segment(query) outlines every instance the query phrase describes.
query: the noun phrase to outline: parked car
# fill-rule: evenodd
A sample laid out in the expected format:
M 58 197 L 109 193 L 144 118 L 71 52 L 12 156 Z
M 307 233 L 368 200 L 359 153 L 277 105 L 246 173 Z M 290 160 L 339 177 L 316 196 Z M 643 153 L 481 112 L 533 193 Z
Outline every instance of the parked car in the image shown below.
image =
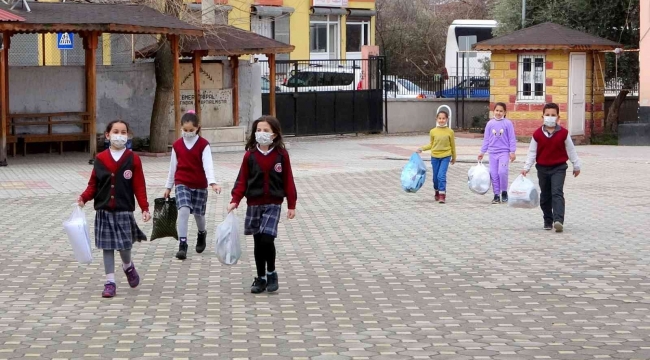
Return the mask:
M 358 84 L 361 79 L 361 69 L 357 68 L 338 66 L 325 67 L 318 65 L 311 65 L 300 68 L 297 72 L 293 71 L 285 85 L 288 91 L 308 92 L 319 91 L 331 91 L 356 90 Z
M 489 78 L 479 77 L 472 77 L 462 81 L 461 83 L 454 87 L 444 90 L 436 92 L 436 96 L 440 98 L 490 98 L 490 83 Z
M 424 90 L 412 82 L 406 79 L 393 77 L 394 76 L 386 76 L 384 80 L 384 90 L 388 98 L 420 98 L 418 99 L 427 98 L 435 98 L 436 96 L 435 92 L 427 91 Z

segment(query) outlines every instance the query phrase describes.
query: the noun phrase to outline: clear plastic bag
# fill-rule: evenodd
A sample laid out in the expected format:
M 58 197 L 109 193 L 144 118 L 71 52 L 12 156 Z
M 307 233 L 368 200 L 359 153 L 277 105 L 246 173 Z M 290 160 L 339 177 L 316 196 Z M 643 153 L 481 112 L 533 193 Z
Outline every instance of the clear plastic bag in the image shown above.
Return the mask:
M 401 176 L 401 184 L 404 191 L 414 193 L 418 191 L 423 185 L 426 179 L 426 167 L 419 154 L 414 153 L 407 164 L 403 169 Z
M 510 186 L 508 193 L 508 206 L 515 208 L 525 208 L 529 209 L 539 207 L 539 193 L 534 183 L 526 177 L 522 175 L 519 175 Z
M 471 191 L 478 194 L 483 195 L 489 191 L 491 182 L 489 172 L 486 166 L 485 166 L 479 161 L 477 165 L 471 167 L 468 172 L 468 186 Z
M 93 260 L 91 242 L 89 232 L 89 227 L 86 221 L 86 218 L 82 208 L 75 204 L 73 212 L 67 220 L 63 222 L 64 231 L 66 232 L 76 260 L 80 263 L 85 264 L 90 264 Z
M 220 262 L 226 265 L 235 265 L 241 257 L 242 251 L 240 242 L 239 225 L 239 220 L 234 212 L 229 213 L 223 222 L 216 229 L 214 250 Z

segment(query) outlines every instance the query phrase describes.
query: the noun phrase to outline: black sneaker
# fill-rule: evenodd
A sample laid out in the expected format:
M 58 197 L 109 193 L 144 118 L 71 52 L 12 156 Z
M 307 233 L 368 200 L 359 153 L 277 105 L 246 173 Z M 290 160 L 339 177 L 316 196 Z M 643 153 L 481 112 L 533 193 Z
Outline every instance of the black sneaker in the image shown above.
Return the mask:
M 557 221 L 554 224 L 555 231 L 559 233 L 562 232 L 563 232 L 563 224 L 561 222 Z
M 503 203 L 507 203 L 508 201 L 508 196 L 507 191 L 503 191 L 501 195 L 501 202 Z
M 196 251 L 197 253 L 201 253 L 205 250 L 206 246 L 207 231 L 203 231 L 205 232 L 199 232 L 197 238 Z
M 548 230 L 549 231 L 553 229 L 553 225 L 554 224 L 550 223 L 545 222 L 544 225 L 544 230 Z
M 251 293 L 257 294 L 261 293 L 265 291 L 267 287 L 267 281 L 261 278 L 257 277 L 256 277 L 251 287 Z
M 268 282 L 266 289 L 269 292 L 274 292 L 278 290 L 279 288 L 278 277 L 277 272 L 273 272 L 272 274 L 267 274 L 267 278 Z
M 187 254 L 188 246 L 187 241 L 180 241 L 179 248 L 179 250 L 176 255 L 176 258 L 180 260 L 185 260 L 187 256 Z
M 499 204 L 501 201 L 500 196 L 497 194 L 495 194 L 493 200 L 492 199 L 492 204 Z

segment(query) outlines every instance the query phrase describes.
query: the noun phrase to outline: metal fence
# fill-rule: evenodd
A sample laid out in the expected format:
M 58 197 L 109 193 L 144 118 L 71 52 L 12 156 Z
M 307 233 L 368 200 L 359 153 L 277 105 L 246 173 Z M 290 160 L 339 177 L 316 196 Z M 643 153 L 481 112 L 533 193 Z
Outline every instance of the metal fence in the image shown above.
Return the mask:
M 385 57 L 372 57 L 367 60 L 298 60 L 277 62 L 276 67 L 277 94 L 275 98 L 276 117 L 280 120 L 284 133 L 297 136 L 373 132 L 381 132 L 384 126 L 384 112 L 383 101 L 384 97 L 382 75 L 385 70 Z M 269 82 L 270 71 L 268 62 L 262 62 L 262 112 L 268 114 L 271 110 L 270 81 Z
M 83 40 L 79 34 L 70 34 L 70 38 L 72 49 L 66 50 L 59 49 L 57 34 L 14 34 L 11 39 L 9 54 L 9 66 L 79 66 L 85 64 L 85 51 L 83 47 Z M 156 42 L 156 37 L 151 35 L 111 34 L 104 34 L 98 38 L 98 47 L 96 51 L 97 65 L 116 65 L 136 62 L 135 54 L 138 50 Z
M 444 77 L 440 75 L 428 76 L 411 76 L 401 77 L 388 75 L 384 77 L 384 88 L 388 98 L 472 98 L 489 99 L 490 78 L 482 76 L 460 76 Z
M 614 78 L 612 79 L 606 80 L 605 85 L 605 96 L 617 96 L 625 87 L 623 82 L 620 78 L 618 79 Z M 628 95 L 635 96 L 639 96 L 639 84 L 637 83 L 630 89 L 625 89 L 630 91 Z
M 351 91 L 374 88 L 378 86 L 367 80 L 369 71 L 373 68 L 368 60 L 292 60 L 276 61 L 276 93 L 303 92 L 340 91 Z M 270 69 L 268 60 L 259 61 L 262 67 L 262 93 L 268 93 L 270 85 Z
M 368 60 L 293 60 L 293 61 L 276 61 L 276 93 L 301 92 L 336 91 L 348 91 L 363 90 L 371 88 L 366 80 L 368 72 Z M 440 75 L 412 77 L 401 77 L 389 75 L 383 75 L 383 87 L 387 98 L 454 98 L 458 97 L 475 98 L 489 98 L 489 77 L 476 76 L 468 77 L 444 77 Z M 270 88 L 270 70 L 268 61 L 260 61 L 262 68 L 262 93 L 268 93 Z

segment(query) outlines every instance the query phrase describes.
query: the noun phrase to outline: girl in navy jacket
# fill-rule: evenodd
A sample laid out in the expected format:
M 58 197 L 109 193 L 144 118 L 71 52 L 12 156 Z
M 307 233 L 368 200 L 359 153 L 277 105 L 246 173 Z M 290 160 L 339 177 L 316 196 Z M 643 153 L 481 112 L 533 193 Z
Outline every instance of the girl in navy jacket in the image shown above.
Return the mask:
M 127 123 L 119 119 L 108 124 L 105 135 L 111 144 L 110 148 L 98 154 L 94 162 L 94 167 L 87 188 L 78 199 L 79 206 L 83 206 L 88 201 L 93 200 L 96 213 L 94 229 L 96 247 L 103 250 L 103 257 L 106 276 L 103 297 L 114 297 L 116 293 L 114 250 L 118 251 L 123 262 L 122 268 L 126 275 L 129 284 L 133 289 L 139 285 L 140 278 L 131 259 L 131 252 L 133 241 L 147 241 L 146 235 L 139 229 L 133 214 L 136 199 L 142 211 L 143 219 L 146 223 L 151 218 L 147 199 L 146 186 L 142 163 L 139 157 L 126 147 L 129 131 L 129 127 Z
M 264 291 L 273 292 L 279 290 L 278 277 L 275 267 L 276 252 L 274 241 L 277 236 L 278 225 L 281 212 L 281 206 L 286 196 L 288 204 L 288 219 L 294 219 L 297 198 L 297 194 L 288 153 L 285 148 L 282 138 L 280 123 L 274 116 L 264 116 L 254 122 L 240 171 L 232 191 L 232 200 L 228 208 L 228 213 L 237 208 L 243 197 L 247 197 L 247 209 L 245 223 L 245 234 L 254 236 L 254 253 L 257 271 L 257 275 L 251 287 L 251 293 L 260 293 Z

